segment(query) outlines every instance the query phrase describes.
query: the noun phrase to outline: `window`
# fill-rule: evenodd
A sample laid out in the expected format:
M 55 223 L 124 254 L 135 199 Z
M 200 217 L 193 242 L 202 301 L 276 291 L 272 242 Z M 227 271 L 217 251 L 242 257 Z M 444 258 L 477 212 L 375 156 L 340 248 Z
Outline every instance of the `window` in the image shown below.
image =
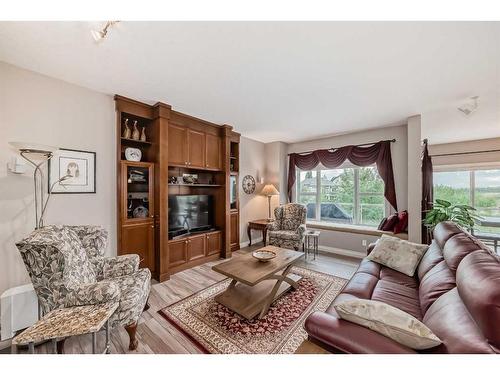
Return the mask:
M 355 224 L 370 226 L 377 226 L 382 219 L 386 215 L 385 211 L 384 184 L 374 167 L 356 168 L 326 169 L 311 171 L 299 171 L 297 181 L 297 202 L 305 204 L 307 208 L 307 218 L 311 220 L 336 223 Z
M 479 215 L 482 216 L 485 222 L 497 222 L 500 226 L 500 169 L 491 169 L 487 170 L 470 170 L 454 171 L 434 172 L 433 176 L 434 182 L 434 199 L 443 199 L 449 201 L 454 204 L 466 204 L 475 207 Z M 487 225 L 479 225 L 474 227 L 476 232 L 493 233 L 500 234 L 500 227 Z

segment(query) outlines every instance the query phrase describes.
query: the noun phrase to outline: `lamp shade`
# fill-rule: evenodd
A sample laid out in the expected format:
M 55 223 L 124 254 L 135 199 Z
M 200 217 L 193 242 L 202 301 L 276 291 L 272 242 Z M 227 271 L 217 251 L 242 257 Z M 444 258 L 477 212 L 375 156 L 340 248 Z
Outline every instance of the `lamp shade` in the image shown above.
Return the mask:
M 279 195 L 279 191 L 277 190 L 273 184 L 268 184 L 264 186 L 261 192 L 261 196 L 262 195 L 268 196 Z

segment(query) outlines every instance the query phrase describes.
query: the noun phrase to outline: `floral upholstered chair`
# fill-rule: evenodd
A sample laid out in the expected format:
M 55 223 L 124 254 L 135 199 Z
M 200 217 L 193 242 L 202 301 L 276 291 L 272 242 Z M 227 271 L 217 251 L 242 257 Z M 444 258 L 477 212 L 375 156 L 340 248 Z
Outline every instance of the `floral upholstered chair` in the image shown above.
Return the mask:
M 275 214 L 275 220 L 268 229 L 269 237 L 269 244 L 280 247 L 298 250 L 300 250 L 304 240 L 306 228 L 306 206 L 301 204 L 291 203 L 276 208 L 274 212 Z
M 114 301 L 119 302 L 119 306 L 108 322 L 112 328 L 121 325 L 125 326 L 130 338 L 129 350 L 137 349 L 138 342 L 135 336 L 137 324 L 149 296 L 151 275 L 149 269 L 139 269 L 139 256 L 134 254 L 115 257 L 104 257 L 104 251 L 107 245 L 107 230 L 97 226 L 69 226 L 51 225 L 36 230 L 16 244 L 21 254 L 37 295 L 42 314 L 58 308 L 102 303 Z

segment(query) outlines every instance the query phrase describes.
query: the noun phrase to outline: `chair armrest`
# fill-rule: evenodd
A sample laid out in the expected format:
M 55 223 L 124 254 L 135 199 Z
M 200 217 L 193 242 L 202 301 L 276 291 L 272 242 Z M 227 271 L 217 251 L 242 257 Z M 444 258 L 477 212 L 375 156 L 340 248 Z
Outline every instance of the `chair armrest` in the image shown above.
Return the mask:
M 329 346 L 346 353 L 353 354 L 411 354 L 416 352 L 412 349 L 400 344 L 395 341 L 376 332 L 362 326 L 336 317 L 324 312 L 314 312 L 305 320 L 305 329 L 311 337 L 324 343 Z
M 299 234 L 301 240 L 303 240 L 305 236 L 306 229 L 306 225 L 305 224 L 301 224 L 297 229 L 297 233 Z
M 111 257 L 103 258 L 103 278 L 106 279 L 123 276 L 129 275 L 134 273 L 138 271 L 140 260 L 139 255 L 135 254 L 128 254 L 115 257 Z
M 112 281 L 104 280 L 99 282 L 87 284 L 81 284 L 69 290 L 65 298 L 65 307 L 98 304 L 109 302 L 119 302 L 121 295 L 120 290 L 117 284 Z

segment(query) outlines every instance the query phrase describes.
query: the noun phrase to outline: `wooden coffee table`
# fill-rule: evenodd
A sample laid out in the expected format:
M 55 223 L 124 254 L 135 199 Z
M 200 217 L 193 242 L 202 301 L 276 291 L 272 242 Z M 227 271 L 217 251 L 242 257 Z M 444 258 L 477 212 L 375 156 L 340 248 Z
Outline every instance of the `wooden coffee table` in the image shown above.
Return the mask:
M 266 315 L 271 304 L 291 287 L 296 289 L 301 276 L 289 273 L 293 266 L 304 254 L 296 251 L 269 246 L 262 248 L 276 252 L 277 256 L 269 262 L 262 262 L 254 258 L 251 253 L 236 257 L 226 262 L 221 263 L 212 267 L 213 270 L 233 279 L 228 288 L 223 292 L 216 296 L 216 301 L 249 320 L 259 315 L 259 319 Z

